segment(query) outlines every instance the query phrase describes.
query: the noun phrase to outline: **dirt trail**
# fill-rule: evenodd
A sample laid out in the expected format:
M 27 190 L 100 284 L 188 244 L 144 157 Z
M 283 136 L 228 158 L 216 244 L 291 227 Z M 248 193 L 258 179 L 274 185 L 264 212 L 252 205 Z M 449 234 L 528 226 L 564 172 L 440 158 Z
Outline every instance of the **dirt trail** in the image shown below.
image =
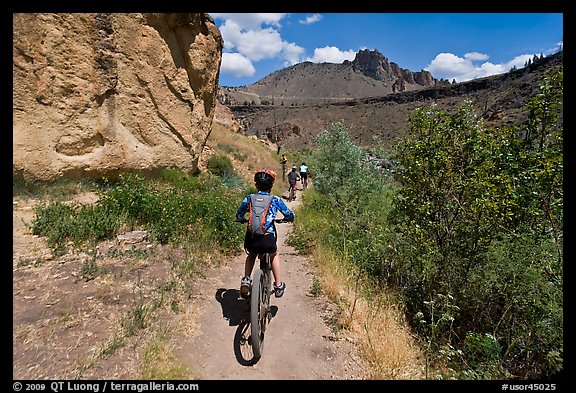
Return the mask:
M 271 303 L 278 308 L 268 327 L 263 356 L 252 366 L 235 349 L 235 335 L 242 321 L 246 319 L 247 304 L 239 298 L 238 290 L 246 255 L 239 255 L 205 272 L 205 278 L 197 277 L 192 284 L 192 301 L 181 299 L 187 311 L 181 314 L 158 310 L 157 323 L 146 329 L 135 330 L 116 347 L 114 338 L 123 333 L 121 321 L 133 314 L 142 299 L 134 294 L 140 293 L 151 302 L 158 288 L 171 278 L 170 263 L 185 257 L 172 249 L 160 247 L 145 240 L 134 243 L 116 239 L 98 244 L 97 266 L 107 273 L 85 279 L 85 274 L 92 257 L 83 252 L 54 256 L 42 237 L 33 236 L 28 226 L 34 217 L 33 208 L 40 200 L 13 198 L 13 379 L 139 379 L 142 373 L 144 351 L 157 332 L 168 328 L 172 350 L 192 378 L 207 380 L 251 380 L 256 379 L 281 380 L 362 379 L 362 368 L 351 339 L 342 333 L 334 334 L 329 324 L 335 313 L 335 306 L 320 297 L 312 296 L 311 291 L 314 274 L 310 262 L 285 243 L 293 226 L 289 223 L 277 225 L 283 274 L 287 289 L 282 299 L 273 297 Z M 93 203 L 92 194 L 78 195 L 81 203 Z M 108 356 L 96 356 L 104 348 L 110 349 Z M 301 200 L 287 203 L 296 210 Z
M 240 299 L 238 290 L 244 264 L 244 255 L 233 258 L 210 273 L 207 278 L 198 283 L 200 295 L 197 299 L 199 310 L 198 322 L 200 326 L 198 334 L 181 348 L 181 356 L 188 356 L 191 367 L 197 369 L 201 379 L 212 380 L 240 379 L 244 380 L 263 379 L 317 380 L 334 379 L 362 379 L 362 368 L 351 339 L 332 333 L 329 320 L 333 317 L 333 307 L 322 298 L 312 296 L 311 291 L 314 273 L 309 261 L 305 256 L 298 255 L 293 248 L 285 243 L 292 228 L 291 223 L 277 225 L 279 234 L 278 243 L 284 280 L 288 286 L 282 298 L 272 297 L 271 304 L 278 308 L 267 329 L 263 357 L 255 364 L 251 366 L 248 358 L 238 348 L 238 334 L 248 316 L 246 302 Z M 292 210 L 297 209 L 300 198 L 287 204 Z

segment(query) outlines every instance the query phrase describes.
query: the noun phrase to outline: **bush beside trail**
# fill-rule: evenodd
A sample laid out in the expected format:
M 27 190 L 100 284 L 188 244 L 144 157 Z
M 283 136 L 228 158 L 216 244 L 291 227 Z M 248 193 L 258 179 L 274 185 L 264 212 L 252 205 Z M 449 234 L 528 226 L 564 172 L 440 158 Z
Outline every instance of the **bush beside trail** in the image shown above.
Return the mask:
M 343 266 L 352 265 L 369 275 L 375 289 L 398 294 L 413 330 L 419 336 L 427 358 L 426 377 L 467 379 L 532 378 L 553 378 L 563 371 L 563 170 L 562 73 L 554 73 L 545 78 L 539 93 L 527 104 L 531 116 L 523 127 L 487 129 L 476 115 L 471 102 L 465 102 L 450 114 L 432 106 L 418 109 L 410 119 L 411 128 L 391 153 L 394 172 L 375 168 L 368 158 L 368 153 L 353 143 L 343 123 L 335 123 L 317 137 L 318 149 L 312 153 L 311 165 L 315 170 L 315 191 L 308 193 L 292 243 L 302 251 L 310 251 L 319 247 L 337 255 Z

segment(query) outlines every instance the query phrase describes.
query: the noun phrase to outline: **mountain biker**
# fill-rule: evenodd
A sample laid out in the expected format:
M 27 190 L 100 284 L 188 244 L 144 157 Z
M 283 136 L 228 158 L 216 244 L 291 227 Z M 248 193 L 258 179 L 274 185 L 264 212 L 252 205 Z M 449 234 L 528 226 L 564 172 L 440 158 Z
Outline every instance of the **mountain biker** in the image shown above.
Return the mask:
M 286 154 L 282 154 L 280 161 L 280 162 L 282 166 L 282 179 L 284 182 L 286 167 L 286 165 L 288 161 L 285 155 Z
M 274 278 L 274 289 L 275 297 L 281 297 L 286 289 L 286 284 L 281 280 L 280 269 L 280 259 L 277 250 L 277 235 L 274 220 L 279 210 L 287 221 L 293 222 L 295 217 L 294 212 L 288 208 L 282 199 L 274 195 L 266 216 L 266 231 L 264 235 L 259 235 L 253 234 L 247 229 L 245 236 L 244 245 L 247 255 L 245 261 L 244 277 L 241 279 L 240 294 L 243 298 L 247 296 L 251 286 L 252 281 L 251 276 L 256 257 L 260 254 L 269 252 L 272 262 L 272 270 Z M 271 190 L 276 177 L 276 173 L 270 170 L 262 169 L 256 172 L 254 176 L 255 185 L 258 191 L 258 195 L 270 195 Z M 245 214 L 249 212 L 250 200 L 251 195 L 247 195 L 243 200 L 237 210 L 236 215 L 236 219 L 241 222 L 246 222 Z
M 294 189 L 294 194 L 295 196 L 296 188 L 296 182 L 300 180 L 300 176 L 295 165 L 293 165 L 291 171 L 287 174 L 289 185 L 289 193 L 292 188 Z
M 302 163 L 299 170 L 300 172 L 300 178 L 301 176 L 303 186 L 307 184 L 308 172 L 308 165 L 307 167 L 303 161 Z

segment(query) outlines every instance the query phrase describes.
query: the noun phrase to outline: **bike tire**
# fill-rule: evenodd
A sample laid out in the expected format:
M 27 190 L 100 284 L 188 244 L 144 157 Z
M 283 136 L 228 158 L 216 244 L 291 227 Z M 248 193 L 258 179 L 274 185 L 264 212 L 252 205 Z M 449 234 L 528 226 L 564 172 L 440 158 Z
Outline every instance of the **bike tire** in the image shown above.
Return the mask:
M 258 360 L 262 356 L 264 345 L 264 341 L 266 326 L 268 321 L 267 312 L 270 297 L 269 284 L 266 283 L 266 276 L 261 269 L 257 269 L 254 275 L 253 280 L 251 295 L 250 319 L 251 323 L 251 343 L 253 351 L 254 360 Z

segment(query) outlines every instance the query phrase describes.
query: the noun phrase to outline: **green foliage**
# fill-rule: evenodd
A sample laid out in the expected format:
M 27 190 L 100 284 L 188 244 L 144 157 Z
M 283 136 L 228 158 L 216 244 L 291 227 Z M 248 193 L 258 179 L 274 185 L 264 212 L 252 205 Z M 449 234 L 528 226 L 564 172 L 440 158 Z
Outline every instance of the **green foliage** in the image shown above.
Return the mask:
M 410 128 L 392 152 L 377 152 L 395 164 L 395 188 L 388 174 L 372 165 L 366 151 L 354 144 L 342 123 L 334 124 L 317 136 L 317 150 L 312 152 L 310 165 L 314 170 L 314 189 L 308 190 L 289 243 L 304 253 L 319 244 L 344 262 L 355 264 L 381 284 L 386 284 L 402 294 L 408 318 L 427 347 L 427 358 L 450 378 L 479 379 L 552 377 L 563 370 L 563 172 L 562 73 L 547 76 L 539 92 L 527 105 L 531 115 L 523 127 L 487 128 L 476 115 L 471 101 L 465 102 L 450 113 L 431 106 L 416 110 L 409 120 Z
M 99 276 L 108 272 L 104 267 L 98 266 L 95 260 L 90 260 L 83 263 L 82 268 L 81 267 L 80 275 L 85 281 L 89 281 L 94 279 Z
M 209 172 L 215 175 L 222 177 L 234 174 L 234 170 L 233 165 L 231 161 L 228 157 L 224 155 L 217 154 L 211 156 L 207 161 L 206 165 Z
M 562 362 L 562 282 L 563 162 L 562 125 L 560 112 L 562 100 L 561 74 L 549 76 L 543 83 L 540 94 L 529 103 L 530 117 L 524 129 L 487 129 L 475 115 L 471 102 L 466 102 L 450 114 L 433 106 L 418 109 L 410 120 L 411 128 L 406 139 L 397 146 L 395 160 L 398 164 L 398 178 L 403 185 L 394 200 L 393 219 L 399 234 L 397 259 L 391 275 L 391 282 L 403 291 L 412 320 L 417 323 L 420 313 L 430 318 L 426 301 L 437 293 L 451 293 L 461 312 L 452 329 L 442 329 L 439 339 L 460 347 L 468 345 L 462 338 L 470 334 L 492 334 L 503 349 L 501 358 L 491 360 L 490 369 L 479 372 L 489 374 L 501 368 L 494 363 L 502 362 L 510 372 L 531 377 L 548 376 L 560 371 Z M 464 351 L 464 358 L 479 356 L 477 352 Z
M 74 212 L 74 208 L 61 202 L 56 202 L 50 205 L 42 204 L 35 208 L 36 217 L 32 223 L 32 234 L 46 236 L 48 243 L 53 245 L 60 246 L 69 238 L 73 236 L 74 230 L 74 224 L 73 220 Z
M 441 352 L 443 347 L 443 332 L 453 333 L 453 324 L 459 313 L 459 307 L 455 305 L 453 296 L 438 293 L 432 299 L 424 302 L 425 312 L 420 311 L 415 315 L 419 324 L 418 329 L 421 336 L 425 338 L 426 346 L 426 378 L 428 378 L 428 372 L 429 358 L 435 354 L 440 353 L 444 354 L 446 351 Z
M 462 358 L 469 363 L 462 363 L 461 370 L 457 373 L 458 379 L 472 379 L 476 380 L 487 379 L 508 379 L 513 376 L 502 367 L 502 347 L 496 338 L 492 335 L 488 333 L 480 334 L 472 332 L 468 332 L 463 343 Z
M 290 241 L 296 248 L 305 249 L 313 245 L 316 237 L 322 238 L 336 250 L 343 260 L 349 261 L 375 277 L 380 277 L 388 274 L 383 269 L 382 261 L 389 250 L 387 245 L 393 235 L 387 223 L 387 215 L 390 208 L 394 188 L 390 183 L 388 177 L 371 162 L 366 151 L 353 143 L 344 124 L 339 121 L 317 136 L 317 149 L 312 152 L 310 166 L 314 168 L 314 189 L 307 190 L 305 207 L 299 210 L 299 220 L 305 223 L 301 227 L 297 223 L 294 235 Z
M 315 276 L 314 275 L 310 293 L 314 296 L 320 296 L 322 292 L 322 287 L 319 279 Z
M 217 177 L 209 175 L 192 177 L 173 171 L 169 171 L 156 181 L 149 180 L 137 175 L 121 175 L 116 183 L 106 182 L 100 191 L 100 197 L 96 205 L 72 206 L 57 202 L 47 206 L 43 205 L 37 208 L 33 228 L 33 234 L 46 236 L 49 244 L 55 247 L 63 247 L 66 242 L 71 241 L 77 244 L 88 241 L 97 241 L 111 238 L 117 234 L 121 228 L 131 228 L 138 227 L 149 230 L 152 238 L 163 243 L 171 242 L 178 243 L 189 237 L 193 237 L 197 243 L 216 248 L 222 252 L 231 253 L 238 251 L 242 243 L 242 230 L 233 221 L 235 210 L 242 194 L 225 187 Z
M 549 236 L 542 236 L 527 232 L 514 236 L 509 236 L 493 243 L 486 254 L 486 263 L 484 267 L 471 272 L 471 284 L 466 289 L 466 297 L 476 302 L 469 302 L 474 319 L 469 323 L 478 330 L 478 326 L 491 326 L 490 331 L 502 344 L 505 349 L 504 358 L 513 370 L 526 368 L 536 371 L 538 375 L 551 375 L 562 370 L 563 338 L 563 266 L 556 253 L 556 246 Z

